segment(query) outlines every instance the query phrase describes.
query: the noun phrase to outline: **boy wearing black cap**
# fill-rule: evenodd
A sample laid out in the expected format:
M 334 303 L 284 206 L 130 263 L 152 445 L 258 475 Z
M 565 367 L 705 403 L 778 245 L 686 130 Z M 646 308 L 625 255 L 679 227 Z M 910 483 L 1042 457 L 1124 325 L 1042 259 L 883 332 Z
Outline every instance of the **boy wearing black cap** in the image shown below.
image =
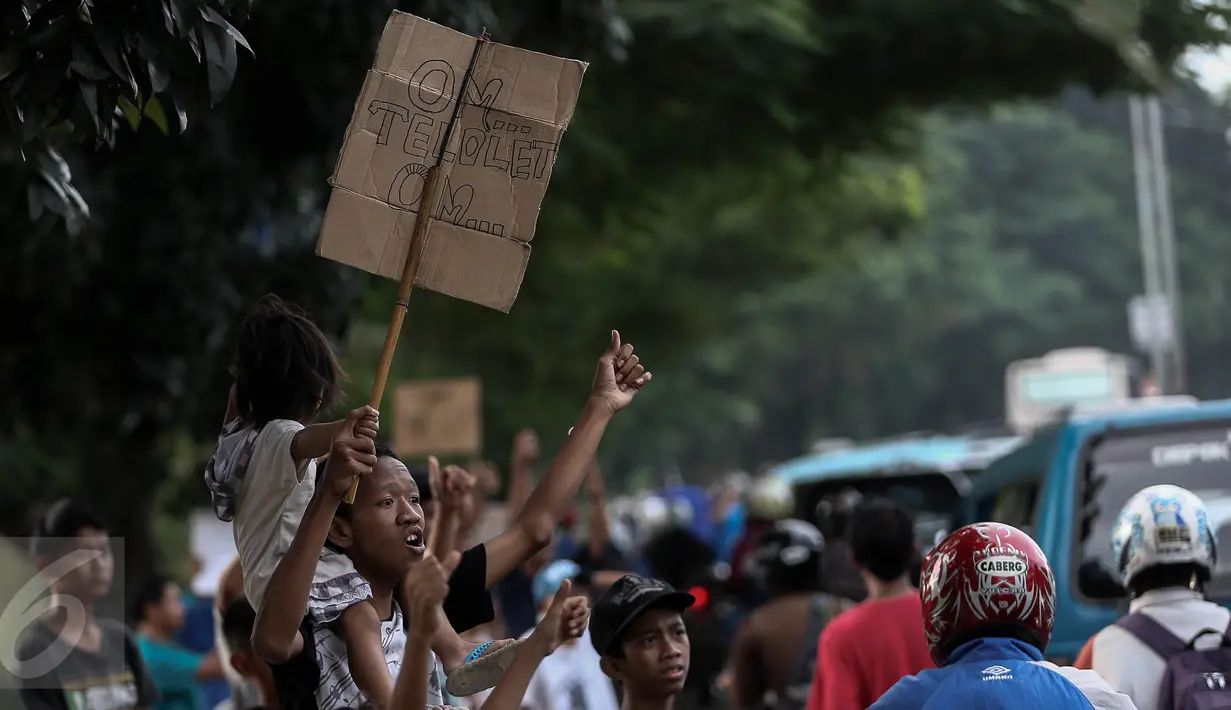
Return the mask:
M 601 669 L 621 686 L 623 693 L 622 710 L 671 710 L 676 695 L 684 688 L 690 661 L 690 642 L 681 614 L 696 601 L 692 594 L 677 591 L 665 582 L 627 574 L 605 591 L 592 607 L 590 623 L 591 639 L 601 658 Z

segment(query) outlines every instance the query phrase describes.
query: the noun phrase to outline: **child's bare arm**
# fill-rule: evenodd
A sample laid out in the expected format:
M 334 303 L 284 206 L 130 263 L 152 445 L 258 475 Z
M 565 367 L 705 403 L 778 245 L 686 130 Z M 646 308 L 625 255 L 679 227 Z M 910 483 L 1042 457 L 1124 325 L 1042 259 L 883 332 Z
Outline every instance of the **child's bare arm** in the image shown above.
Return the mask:
M 391 694 L 390 710 L 421 710 L 428 707 L 427 696 L 429 674 L 431 670 L 429 642 L 431 637 L 427 634 L 415 633 L 408 639 L 404 660 Z
M 291 456 L 297 462 L 309 459 L 315 459 L 328 455 L 334 440 L 345 430 L 349 422 L 353 422 L 355 438 L 364 437 L 374 440 L 379 430 L 379 413 L 371 407 L 364 406 L 350 412 L 347 419 L 331 422 L 312 424 L 296 433 L 291 443 Z
M 345 610 L 338 621 L 338 626 L 346 646 L 347 660 L 352 678 L 364 697 L 377 708 L 387 708 L 392 699 L 394 682 L 386 664 L 381 635 L 381 621 L 374 605 L 365 601 L 351 606 Z
M 520 710 L 529 685 L 542 660 L 567 640 L 578 638 L 584 632 L 588 618 L 588 607 L 584 597 L 568 597 L 571 590 L 571 582 L 565 580 L 555 597 L 547 613 L 529 637 L 516 652 L 514 660 L 483 705 L 483 710 Z

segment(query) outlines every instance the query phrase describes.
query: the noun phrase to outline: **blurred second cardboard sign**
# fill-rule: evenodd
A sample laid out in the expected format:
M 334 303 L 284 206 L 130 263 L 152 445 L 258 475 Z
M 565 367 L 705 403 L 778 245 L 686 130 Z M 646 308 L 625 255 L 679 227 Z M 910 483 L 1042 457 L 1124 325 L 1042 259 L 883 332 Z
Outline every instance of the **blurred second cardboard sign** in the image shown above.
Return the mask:
M 477 453 L 481 448 L 482 431 L 481 420 L 481 381 L 474 377 L 403 382 L 395 389 L 395 424 L 394 445 L 400 456 L 415 456 Z

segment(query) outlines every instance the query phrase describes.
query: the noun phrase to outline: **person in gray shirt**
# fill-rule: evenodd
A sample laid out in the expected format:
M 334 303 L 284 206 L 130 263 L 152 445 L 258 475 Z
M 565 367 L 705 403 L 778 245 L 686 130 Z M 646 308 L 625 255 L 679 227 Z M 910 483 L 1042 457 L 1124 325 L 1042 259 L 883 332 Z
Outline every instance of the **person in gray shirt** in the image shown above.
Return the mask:
M 109 593 L 115 571 L 109 535 L 102 521 L 79 503 L 65 499 L 54 504 L 40 521 L 33 540 L 35 563 L 51 585 L 52 599 L 47 612 L 22 632 L 17 653 L 22 686 L 21 696 L 28 710 L 125 710 L 151 707 L 159 697 L 129 630 L 121 622 L 93 615 L 95 601 Z

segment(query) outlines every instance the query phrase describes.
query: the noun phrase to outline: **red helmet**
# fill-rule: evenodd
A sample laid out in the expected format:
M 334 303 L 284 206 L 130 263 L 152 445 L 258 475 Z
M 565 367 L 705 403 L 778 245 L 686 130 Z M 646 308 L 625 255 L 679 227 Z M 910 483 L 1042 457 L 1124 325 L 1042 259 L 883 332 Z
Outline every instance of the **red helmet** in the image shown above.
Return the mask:
M 923 567 L 920 593 L 922 601 L 924 630 L 934 660 L 940 667 L 957 646 L 977 638 L 992 636 L 1007 636 L 1030 642 L 1042 651 L 1048 644 L 1053 627 L 1055 599 L 1055 581 L 1047 559 L 1036 543 L 1026 533 L 1009 525 L 989 522 L 968 525 L 952 533 L 929 553 Z

